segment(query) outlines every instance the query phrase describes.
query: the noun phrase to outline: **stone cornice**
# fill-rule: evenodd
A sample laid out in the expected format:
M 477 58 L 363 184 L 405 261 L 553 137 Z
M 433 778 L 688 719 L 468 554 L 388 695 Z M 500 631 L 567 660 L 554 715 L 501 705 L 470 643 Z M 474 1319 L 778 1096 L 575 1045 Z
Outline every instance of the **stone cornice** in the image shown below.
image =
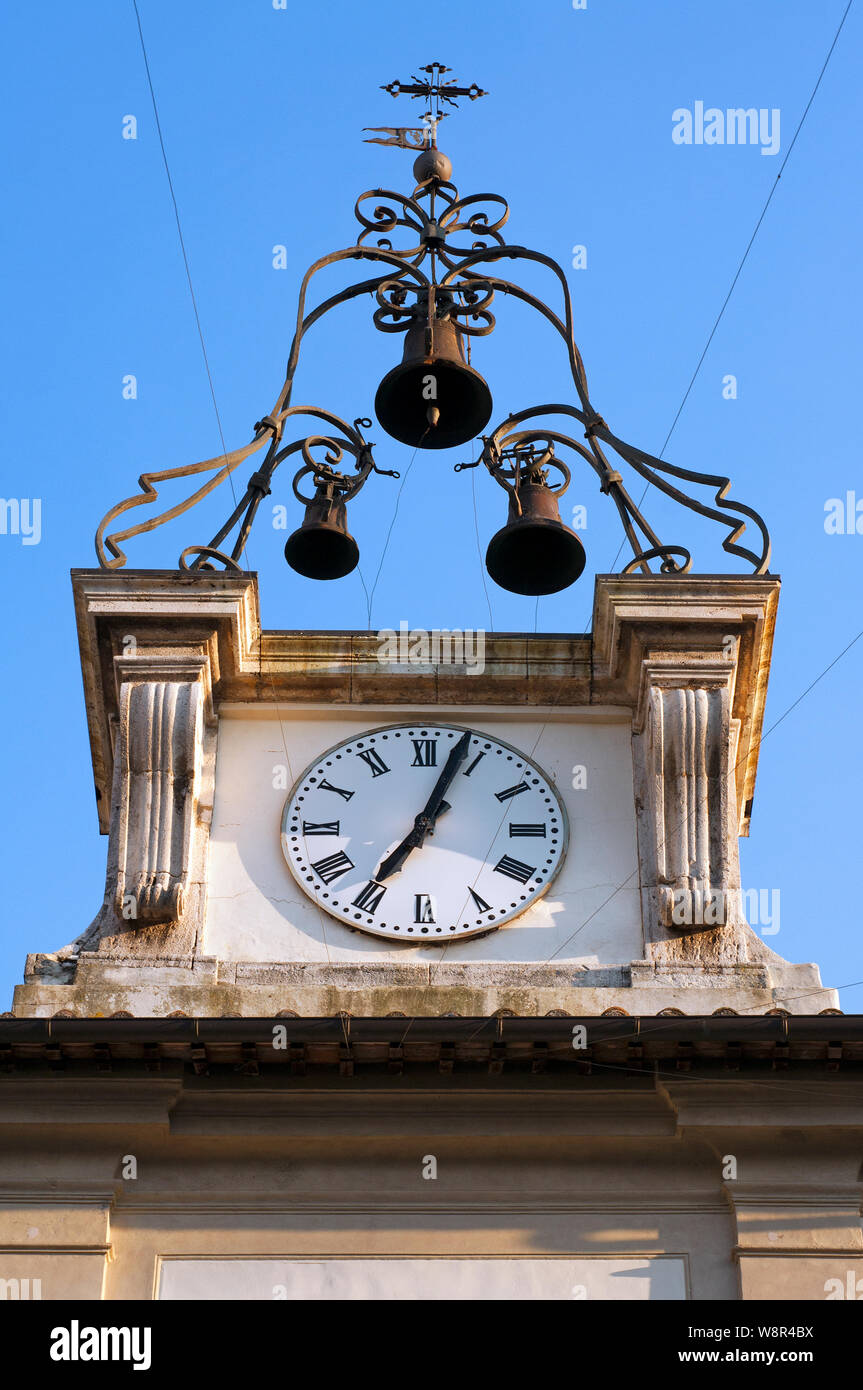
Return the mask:
M 317 1043 L 347 1047 L 362 1042 L 388 1044 L 402 1036 L 412 1044 L 473 1042 L 479 1050 L 496 1044 L 541 1042 L 563 1044 L 567 1060 L 579 1063 L 585 1058 L 572 1048 L 573 1027 L 581 1025 L 587 1030 L 587 1050 L 595 1046 L 652 1047 L 655 1057 L 674 1056 L 681 1045 L 693 1061 L 700 1055 L 707 1065 L 724 1058 L 727 1047 L 737 1059 L 742 1046 L 765 1050 L 751 1054 L 769 1061 L 775 1048 L 800 1047 L 800 1061 L 807 1061 L 807 1048 L 816 1049 L 808 1060 L 840 1060 L 844 1048 L 852 1049 L 845 1059 L 863 1063 L 863 1015 L 830 1010 L 820 1014 L 707 1015 L 583 1016 L 423 1016 L 354 1017 L 344 1012 L 332 1017 L 299 1017 L 282 1014 L 249 1018 L 228 1017 L 56 1018 L 0 1016 L 0 1050 L 20 1046 L 27 1049 L 78 1048 L 114 1044 L 127 1049 L 132 1060 L 135 1048 L 158 1044 L 167 1048 L 166 1057 L 192 1046 L 252 1044 L 272 1050 L 273 1028 L 284 1025 L 289 1036 L 308 1046 Z M 290 1056 L 279 1059 L 277 1049 L 272 1060 L 290 1061 Z M 683 1075 L 679 1085 L 688 1085 Z
M 100 829 L 106 834 L 109 826 L 115 740 L 120 702 L 120 688 L 131 666 L 172 668 L 179 679 L 185 665 L 200 672 L 211 718 L 211 694 L 242 665 L 248 668 L 259 641 L 257 584 L 254 576 L 187 574 L 175 571 L 108 572 L 101 570 L 72 570 L 72 579 Z
M 381 660 L 378 632 L 261 631 L 256 574 L 73 570 L 72 576 L 101 830 L 107 832 L 120 682 L 131 644 L 150 661 L 203 662 L 205 688 L 217 707 L 223 702 L 278 703 L 472 705 L 568 708 L 602 705 L 630 707 L 637 720 L 643 701 L 643 662 L 698 656 L 706 680 L 718 664 L 731 673 L 732 717 L 739 726 L 737 783 L 741 833 L 747 832 L 761 730 L 779 581 L 774 577 L 714 576 L 597 576 L 592 635 L 485 633 L 484 670 L 472 673 L 443 663 L 420 665 Z

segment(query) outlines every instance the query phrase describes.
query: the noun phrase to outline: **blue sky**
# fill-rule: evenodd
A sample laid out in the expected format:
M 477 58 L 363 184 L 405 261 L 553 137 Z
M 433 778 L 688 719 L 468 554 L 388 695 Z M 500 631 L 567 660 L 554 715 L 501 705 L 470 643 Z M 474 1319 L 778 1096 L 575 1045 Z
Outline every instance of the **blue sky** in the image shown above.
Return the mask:
M 399 3 L 272 6 L 272 0 L 138 0 L 225 441 L 236 448 L 275 399 L 284 374 L 299 281 L 312 259 L 355 241 L 354 198 L 368 187 L 411 191 L 410 154 L 362 142 L 362 126 L 414 124 L 421 108 L 378 90 L 435 58 L 490 92 L 443 123 L 440 137 L 461 194 L 497 190 L 509 199 L 508 240 L 547 251 L 567 268 L 593 402 L 620 437 L 659 452 L 845 10 L 845 0 L 728 0 L 722 5 L 612 0 L 471 3 L 438 0 L 432 13 Z M 70 6 L 50 0 L 5 15 L 6 215 L 2 229 L 6 314 L 3 496 L 42 499 L 41 541 L 0 535 L 7 608 L 3 775 L 5 924 L 0 943 L 0 1008 L 7 1007 L 27 951 L 60 947 L 89 924 L 102 898 L 106 842 L 97 831 L 68 569 L 95 564 L 92 536 L 107 508 L 135 491 L 138 474 L 213 456 L 221 448 L 148 93 L 132 0 Z M 825 533 L 825 502 L 863 488 L 858 426 L 861 209 L 859 171 L 861 10 L 853 9 L 666 454 L 673 463 L 732 476 L 735 494 L 767 517 L 783 588 L 766 722 L 772 725 L 859 631 L 862 535 Z M 863 657 L 861 640 L 764 741 L 750 840 L 742 842 L 744 886 L 780 892 L 781 926 L 767 943 L 790 960 L 818 960 L 827 984 L 863 981 L 856 879 L 859 868 L 861 744 L 855 733 Z M 371 626 L 489 627 L 471 500 L 475 482 L 481 548 L 504 520 L 505 498 L 486 475 L 453 473 L 467 450 L 416 455 L 374 594 Z M 324 405 L 347 419 L 370 414 L 376 383 L 401 354 L 401 340 L 372 332 L 366 299 L 316 325 L 306 342 L 293 400 Z M 475 341 L 473 361 L 492 386 L 495 422 L 519 407 L 574 395 L 552 330 L 507 300 L 493 338 Z M 368 628 L 370 619 L 359 575 L 322 587 L 289 572 L 265 512 L 248 545 L 267 627 Z M 584 632 L 590 624 L 593 574 L 611 569 L 620 539 L 613 510 L 587 473 L 575 476 L 569 500 L 587 505 L 587 569 L 575 588 L 539 603 L 489 587 L 493 628 Z M 780 110 L 780 148 L 674 143 L 672 112 L 696 105 Z M 206 541 L 232 508 L 223 488 L 209 506 L 127 546 L 130 566 L 173 567 L 184 546 Z M 374 583 L 400 484 L 374 478 L 350 512 L 367 588 Z M 669 504 L 648 498 L 644 506 L 669 542 L 695 542 L 696 569 L 729 568 L 715 535 Z M 378 465 L 405 471 L 411 454 L 374 426 Z M 842 994 L 846 1011 L 863 1006 L 860 985 Z M 573 246 L 587 247 L 587 268 L 570 270 Z M 122 139 L 124 116 L 137 117 L 137 140 Z M 293 503 L 285 473 L 271 501 Z M 123 399 L 123 377 L 137 377 L 137 400 Z M 552 298 L 553 282 L 531 275 L 530 286 Z M 737 377 L 737 399 L 722 397 L 726 375 Z M 273 268 L 276 245 L 286 247 L 286 270 Z

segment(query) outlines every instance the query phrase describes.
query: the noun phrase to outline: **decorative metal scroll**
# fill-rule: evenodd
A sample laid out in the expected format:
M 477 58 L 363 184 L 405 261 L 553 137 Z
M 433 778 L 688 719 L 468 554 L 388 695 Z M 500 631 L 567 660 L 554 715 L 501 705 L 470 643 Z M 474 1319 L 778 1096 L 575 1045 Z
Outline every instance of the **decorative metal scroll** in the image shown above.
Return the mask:
M 548 321 L 564 341 L 579 405 L 553 404 L 515 412 L 484 439 L 479 461 L 502 483 L 501 460 L 510 450 L 529 447 L 554 453 L 555 446 L 571 449 L 592 467 L 615 504 L 633 555 L 622 572 L 650 571 L 650 561 L 659 561 L 659 573 L 688 572 L 693 561 L 685 546 L 664 544 L 630 496 L 604 451 L 605 445 L 646 481 L 686 508 L 730 528 L 722 544 L 726 552 L 749 562 L 758 575 L 768 570 L 771 543 L 763 519 L 751 508 L 729 497 L 730 479 L 675 466 L 617 438 L 591 402 L 583 360 L 575 340 L 572 301 L 563 269 L 551 256 L 505 241 L 503 231 L 510 214 L 505 198 L 493 193 L 462 196 L 446 176 L 452 169 L 431 138 L 418 156 L 417 173 L 432 170 L 409 195 L 378 188 L 362 193 L 354 206 L 360 230 L 355 244 L 322 257 L 310 266 L 300 286 L 295 326 L 283 384 L 271 411 L 255 425 L 252 440 L 230 453 L 183 467 L 141 474 L 139 493 L 116 504 L 101 521 L 95 540 L 100 565 L 111 570 L 126 563 L 121 544 L 191 509 L 265 445 L 264 463 L 250 478 L 243 496 L 208 545 L 186 547 L 179 560 L 181 568 L 237 567 L 261 501 L 281 460 L 300 450 L 304 458 L 303 474 L 313 470 L 316 480 L 334 481 L 326 475 L 346 453 L 354 456 L 353 495 L 377 469 L 362 431 L 370 422 L 362 419 L 350 426 L 323 409 L 290 406 L 294 378 L 305 333 L 330 311 L 366 293 L 374 298 L 373 323 L 382 332 L 404 332 L 418 313 L 453 318 L 460 334 L 481 336 L 492 331 L 495 321 L 490 307 L 497 295 L 518 298 Z M 125 511 L 158 501 L 158 485 L 173 479 L 210 475 L 186 499 L 145 521 L 106 535 L 108 527 Z M 502 261 L 525 262 L 544 267 L 556 277 L 561 301 L 560 314 L 516 282 L 501 278 L 496 269 Z M 377 274 L 351 284 L 308 309 L 309 290 L 317 273 L 342 261 L 376 262 Z M 441 84 L 442 64 L 426 67 L 430 82 L 416 80 L 417 91 L 396 83 L 397 95 L 430 96 L 426 89 L 438 85 L 442 101 L 453 95 L 481 96 L 480 89 Z M 325 422 L 335 433 L 309 436 L 282 447 L 282 437 L 288 418 L 305 413 Z M 585 445 L 547 426 L 517 427 L 548 414 L 569 416 L 584 426 Z M 702 504 L 670 480 L 715 488 L 714 505 Z M 749 520 L 761 536 L 758 549 L 738 544 Z M 229 554 L 221 548 L 235 527 L 238 533 Z M 325 462 L 315 464 L 311 449 L 325 448 Z M 435 121 L 443 115 L 438 100 Z
M 571 480 L 571 471 L 563 461 L 554 455 L 554 436 L 533 431 L 514 433 L 505 438 L 500 435 L 500 429 L 488 438 L 481 457 L 474 462 L 456 464 L 454 471 L 458 472 L 485 464 L 497 483 L 506 491 L 513 502 L 516 514 L 522 514 L 521 491 L 525 485 L 538 484 L 547 487 L 558 499 L 568 490 Z M 551 469 L 562 475 L 559 482 L 548 484 L 548 474 Z
M 300 451 L 304 463 L 293 478 L 293 492 L 300 502 L 311 501 L 298 490 L 301 479 L 310 474 L 314 486 L 330 484 L 345 502 L 358 494 L 372 472 L 398 479 L 399 472 L 379 469 L 361 431 L 371 426 L 369 419 L 358 419 L 350 426 L 329 412 L 309 407 L 290 407 L 280 412 L 276 421 L 268 417 L 255 426 L 256 434 L 251 444 L 231 454 L 184 467 L 142 474 L 138 482 L 143 492 L 116 504 L 101 522 L 96 538 L 97 553 L 103 569 L 119 568 L 127 561 L 119 543 L 143 532 L 148 531 L 181 514 L 214 489 L 244 461 L 270 437 L 271 443 L 261 467 L 250 476 L 245 492 L 226 521 L 207 545 L 190 545 L 182 551 L 177 565 L 184 570 L 214 570 L 218 561 L 224 569 L 239 571 L 241 558 L 260 503 L 271 491 L 270 484 L 280 463 Z M 158 500 L 157 483 L 216 469 L 213 477 L 186 500 L 138 525 L 104 536 L 105 528 L 120 514 L 133 507 Z M 316 417 L 341 434 L 315 434 L 297 440 L 280 449 L 278 445 L 285 419 L 299 414 Z M 336 470 L 346 454 L 355 459 L 355 472 L 349 475 Z M 230 555 L 219 549 L 236 526 L 237 534 Z M 314 456 L 320 450 L 325 454 L 321 460 Z
M 660 560 L 659 573 L 688 573 L 693 560 L 686 546 L 664 544 L 629 494 L 618 471 L 612 468 L 600 448 L 588 448 L 568 435 L 547 426 L 519 430 L 517 426 L 525 421 L 556 414 L 567 415 L 590 427 L 585 437 L 592 443 L 598 437 L 634 468 L 637 474 L 688 509 L 730 527 L 722 543 L 724 551 L 750 561 L 756 574 L 766 573 L 770 557 L 770 539 L 763 519 L 751 508 L 728 497 L 731 481 L 726 477 L 683 469 L 646 453 L 616 438 L 602 421 L 589 419 L 584 411 L 564 404 L 549 404 L 514 413 L 483 440 L 483 451 L 475 462 L 455 465 L 456 473 L 483 463 L 496 482 L 516 498 L 520 479 L 520 459 L 526 460 L 529 470 L 555 468 L 564 474 L 564 484 L 553 489 L 559 497 L 569 485 L 571 472 L 555 453 L 555 444 L 573 451 L 591 466 L 599 478 L 600 490 L 614 501 L 634 557 L 622 568 L 625 575 L 637 569 L 650 573 L 650 560 Z M 663 474 L 715 488 L 714 506 L 710 506 L 676 488 Z M 761 537 L 761 548 L 758 552 L 736 543 L 746 527 L 745 517 L 753 521 Z
M 460 201 L 454 186 L 431 177 L 415 189 L 413 199 L 388 190 L 369 190 L 357 200 L 356 214 L 362 229 L 355 245 L 331 253 L 311 264 L 300 286 L 295 329 L 283 384 L 272 409 L 255 426 L 252 440 L 227 454 L 177 468 L 144 473 L 139 477 L 140 492 L 114 505 L 102 520 L 96 534 L 96 550 L 100 565 L 107 569 L 121 568 L 127 561 L 121 544 L 189 511 L 262 447 L 269 445 L 264 464 L 257 478 L 287 454 L 278 451 L 287 417 L 304 412 L 332 423 L 347 436 L 341 443 L 371 448 L 337 417 L 317 408 L 289 406 L 303 338 L 310 328 L 329 311 L 367 293 L 377 297 L 376 325 L 386 332 L 408 327 L 408 319 L 397 322 L 401 310 L 408 315 L 407 294 L 430 296 L 427 302 L 446 301 L 457 320 L 460 332 L 472 335 L 490 332 L 495 322 L 488 309 L 494 291 L 479 273 L 461 281 L 456 274 L 445 288 L 438 290 L 437 262 L 457 272 L 459 251 L 440 249 L 447 236 L 467 229 L 478 234 L 470 253 L 481 251 L 489 240 L 503 247 L 499 231 L 509 215 L 504 200 L 496 195 L 476 195 Z M 180 568 L 211 568 L 211 560 L 236 569 L 263 493 L 251 495 L 252 482 L 227 525 L 208 546 L 187 546 L 180 559 Z M 311 281 L 322 270 L 346 260 L 371 260 L 387 268 L 380 275 L 353 283 L 306 312 L 306 305 Z M 158 498 L 157 483 L 204 474 L 212 475 L 182 501 L 136 525 L 106 535 L 109 526 L 120 515 L 134 507 L 154 505 Z M 393 250 L 388 234 L 398 227 L 409 227 L 419 238 L 418 244 L 405 250 Z M 244 510 L 247 514 L 232 554 L 227 557 L 218 547 Z M 483 209 L 468 213 L 464 210 L 490 200 L 503 210 L 491 223 Z M 369 219 L 360 208 L 370 198 L 387 199 L 376 206 Z M 377 245 L 365 244 L 370 235 L 377 234 Z M 419 268 L 428 259 L 432 275 Z M 389 204 L 401 205 L 402 217 Z M 188 555 L 197 557 L 190 566 Z
M 384 189 L 367 190 L 357 199 L 354 211 L 362 229 L 356 244 L 370 247 L 373 236 L 375 248 L 418 266 L 429 257 L 435 257 L 449 270 L 458 270 L 458 258 L 470 256 L 487 248 L 490 243 L 502 248 L 507 246 L 500 230 L 509 219 L 509 208 L 505 199 L 499 194 L 474 194 L 461 199 L 454 184 L 433 176 L 416 186 L 412 197 Z M 415 244 L 397 249 L 393 247 L 391 234 L 403 227 L 417 238 Z M 447 239 L 456 233 L 467 233 L 475 238 L 469 246 L 449 245 Z M 373 199 L 386 199 L 367 211 L 364 204 Z

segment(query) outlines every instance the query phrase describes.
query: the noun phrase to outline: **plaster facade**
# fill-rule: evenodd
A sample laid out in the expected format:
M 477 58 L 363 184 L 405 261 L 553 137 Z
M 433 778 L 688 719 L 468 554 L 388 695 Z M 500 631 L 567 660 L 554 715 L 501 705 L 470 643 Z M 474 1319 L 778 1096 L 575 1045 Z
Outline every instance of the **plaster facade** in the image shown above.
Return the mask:
M 351 1044 L 356 1066 L 344 1072 L 314 1061 L 279 1069 L 170 1062 L 133 1067 L 120 1061 L 88 1071 L 65 1042 L 63 1076 L 41 1074 L 21 1061 L 0 1080 L 4 1142 L 0 1151 L 0 1278 L 39 1281 L 41 1298 L 437 1298 L 459 1286 L 468 1298 L 824 1300 L 863 1282 L 860 1163 L 861 1091 L 857 1076 L 804 1063 L 789 1077 L 769 1064 L 684 1069 L 669 1057 L 640 1076 L 603 1063 L 590 1075 L 561 1058 L 539 1074 L 510 1054 L 503 1065 L 473 1064 L 456 1048 L 456 1067 L 363 1062 L 363 1043 Z
M 0 1029 L 0 1282 L 5 1297 L 120 1299 L 267 1298 L 478 1298 L 824 1299 L 863 1286 L 861 1175 L 863 1039 L 813 965 L 784 962 L 744 919 L 736 841 L 749 830 L 779 581 L 725 576 L 599 577 L 589 636 L 488 635 L 483 672 L 382 663 L 374 634 L 261 632 L 253 575 L 75 572 L 74 585 L 99 820 L 108 842 L 105 901 L 74 941 L 33 953 Z M 481 728 L 534 755 L 564 798 L 572 832 L 568 860 L 546 894 L 510 924 L 445 949 L 380 940 L 323 917 L 298 891 L 279 849 L 280 814 L 294 776 L 326 747 L 362 729 L 417 717 Z M 573 785 L 573 766 L 586 768 L 586 788 Z
M 838 1004 L 813 965 L 786 963 L 747 925 L 740 893 L 738 834 L 748 833 L 779 581 L 735 576 L 599 577 L 590 636 L 488 635 L 482 672 L 437 663 L 424 668 L 384 656 L 375 634 L 261 632 L 254 576 L 78 571 L 73 576 L 100 822 L 109 839 L 105 900 L 93 923 L 73 943 L 30 957 L 14 1008 L 25 1014 L 240 1015 L 428 1014 L 550 1013 L 767 1011 L 816 1012 Z M 278 852 L 279 819 L 290 782 L 308 761 L 347 733 L 401 720 L 432 716 L 494 731 L 540 758 L 565 800 L 573 834 L 564 869 L 547 894 L 520 917 L 483 937 L 439 947 L 391 944 L 345 928 L 302 899 Z M 587 787 L 572 786 L 576 765 L 586 769 Z
M 222 709 L 210 854 L 208 906 L 203 935 L 204 954 L 226 961 L 276 961 L 420 964 L 434 973 L 442 957 L 440 946 L 389 942 L 349 928 L 322 913 L 294 884 L 287 874 L 278 831 L 286 794 L 278 772 L 285 766 L 289 783 L 328 745 L 392 721 L 392 707 L 370 706 L 357 711 L 320 707 L 250 713 L 241 705 Z M 472 940 L 450 943 L 447 960 L 461 962 L 538 962 L 549 958 L 586 967 L 629 960 L 641 953 L 642 941 L 629 717 L 626 711 L 589 710 L 576 720 L 555 709 L 532 709 L 515 718 L 493 707 L 415 706 L 409 717 L 435 720 L 493 734 L 529 754 L 551 776 L 563 800 L 569 821 L 569 844 L 563 867 L 547 893 L 507 926 Z M 586 787 L 573 789 L 573 769 L 583 767 Z

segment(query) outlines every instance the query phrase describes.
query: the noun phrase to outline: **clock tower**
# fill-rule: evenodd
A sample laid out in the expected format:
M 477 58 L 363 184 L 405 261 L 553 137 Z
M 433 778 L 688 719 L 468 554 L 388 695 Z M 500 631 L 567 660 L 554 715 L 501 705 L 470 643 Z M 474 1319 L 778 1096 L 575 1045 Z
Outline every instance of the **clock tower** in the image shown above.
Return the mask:
M 15 1007 L 33 1016 L 279 1016 L 601 1016 L 817 1013 L 838 1006 L 813 965 L 788 964 L 747 920 L 736 842 L 749 828 L 779 581 L 771 576 L 600 576 L 596 581 L 592 632 L 585 635 L 484 634 L 483 667 L 402 660 L 377 633 L 261 632 L 256 577 L 246 573 L 81 570 L 73 575 L 99 815 L 109 843 L 105 899 L 91 926 L 62 949 L 31 956 Z
M 863 1275 L 858 1171 L 861 1128 L 846 1067 L 863 1043 L 860 1019 L 842 1016 L 816 965 L 783 960 L 741 883 L 737 842 L 750 828 L 779 591 L 762 518 L 729 496 L 730 481 L 657 459 L 618 437 L 590 399 L 564 274 L 549 257 L 504 240 L 507 206 L 498 195 L 460 197 L 436 134 L 449 105 L 484 96 L 434 64 L 387 90 L 427 101 L 422 129 L 378 128 L 376 139 L 416 151 L 414 192 L 361 195 L 357 243 L 316 262 L 303 281 L 286 382 L 247 444 L 212 460 L 141 476 L 140 491 L 112 507 L 97 530 L 98 567 L 72 573 L 99 825 L 108 842 L 104 900 L 90 924 L 30 927 L 35 950 L 0 1028 L 0 1118 L 9 1126 L 1 1239 L 10 1276 L 38 1268 L 45 1298 L 255 1298 L 824 1298 L 825 1281 Z M 244 547 L 263 500 L 285 483 L 279 465 L 294 458 L 293 492 L 304 509 L 284 549 L 289 567 L 311 578 L 335 582 L 358 563 L 347 508 L 362 486 L 382 486 L 366 419 L 345 423 L 326 408 L 290 404 L 306 328 L 342 303 L 371 291 L 374 328 L 403 335 L 402 359 L 376 388 L 377 424 L 410 449 L 464 447 L 507 496 L 506 524 L 488 541 L 488 574 L 514 593 L 556 593 L 579 579 L 587 557 L 558 510 L 573 467 L 588 469 L 620 518 L 629 556 L 621 573 L 596 575 L 590 632 L 482 634 L 264 630 Z M 495 296 L 517 296 L 554 325 L 572 369 L 572 402 L 530 405 L 500 421 L 468 346 L 493 329 Z M 256 456 L 243 496 L 209 544 L 188 544 L 174 570 L 126 568 L 125 543 L 193 506 Z M 664 541 L 628 490 L 625 471 L 719 527 L 720 555 L 746 571 L 696 573 L 686 545 Z M 549 267 L 560 300 L 553 309 L 501 274 L 503 260 Z M 317 269 L 360 262 L 375 273 L 320 303 L 309 298 Z M 154 514 L 163 480 L 194 478 L 186 503 Z M 34 1253 L 27 1232 L 47 1231 Z

